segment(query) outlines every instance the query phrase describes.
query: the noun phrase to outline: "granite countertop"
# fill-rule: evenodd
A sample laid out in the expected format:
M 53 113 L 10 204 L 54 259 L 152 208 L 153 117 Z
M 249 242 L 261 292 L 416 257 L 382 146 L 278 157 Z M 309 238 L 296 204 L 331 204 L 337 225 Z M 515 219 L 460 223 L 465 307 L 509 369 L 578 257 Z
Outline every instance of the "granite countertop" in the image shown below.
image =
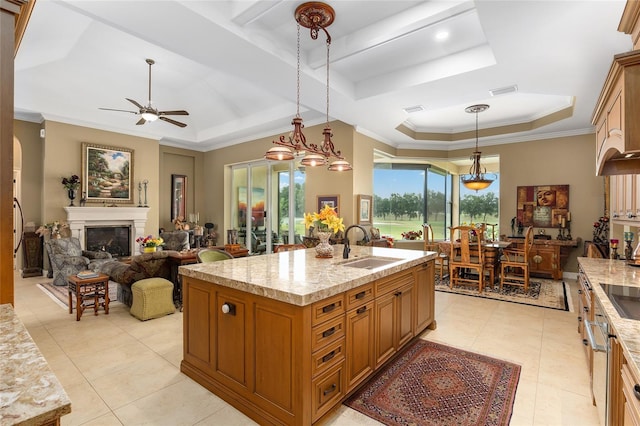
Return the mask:
M 617 311 L 600 285 L 601 283 L 632 287 L 640 287 L 640 268 L 628 266 L 625 261 L 582 257 L 578 257 L 579 264 L 589 280 L 596 298 L 600 301 L 610 324 L 615 328 L 618 342 L 622 345 L 623 350 L 630 366 L 635 369 L 635 374 L 640 378 L 640 321 L 620 317 Z
M 273 254 L 231 259 L 223 261 L 182 266 L 179 269 L 180 274 L 255 294 L 300 306 L 304 306 L 324 299 L 386 276 L 423 263 L 436 257 L 436 252 L 377 247 L 351 246 L 349 260 L 342 258 L 343 244 L 338 244 L 334 246 L 334 257 L 327 259 L 316 258 L 315 249 L 289 251 Z M 372 269 L 367 269 L 344 266 L 345 262 L 373 256 L 395 259 L 395 261 L 385 266 Z
M 71 403 L 66 393 L 24 326 L 18 318 L 10 304 L 2 304 L 0 308 L 0 425 L 39 425 L 54 421 L 62 416 L 71 412 Z

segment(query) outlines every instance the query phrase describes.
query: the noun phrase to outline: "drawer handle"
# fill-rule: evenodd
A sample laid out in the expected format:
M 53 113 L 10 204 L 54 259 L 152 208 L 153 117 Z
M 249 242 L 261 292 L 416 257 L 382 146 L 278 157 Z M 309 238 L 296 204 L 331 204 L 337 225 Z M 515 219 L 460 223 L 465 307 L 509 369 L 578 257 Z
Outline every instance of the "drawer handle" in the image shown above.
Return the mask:
M 322 357 L 322 362 L 326 362 L 332 359 L 335 355 L 336 350 L 334 350 Z
M 366 294 L 366 292 L 364 291 L 361 292 L 355 295 L 355 299 L 359 300 L 360 299 L 364 298 Z
M 336 330 L 335 327 L 333 327 L 327 330 L 322 333 L 322 337 L 325 338 L 330 336 L 335 333 Z
M 358 314 L 362 314 L 362 313 L 366 312 L 367 308 L 366 304 L 365 306 L 361 307 L 362 308 L 357 309 L 356 313 Z
M 398 291 L 394 293 L 394 296 L 401 296 L 402 294 L 402 292 L 400 291 Z
M 325 390 L 324 389 L 323 396 L 325 396 L 335 391 L 337 387 L 335 383 L 330 386 L 332 387 L 328 387 L 330 388 Z
M 333 303 L 332 304 L 325 306 L 322 308 L 322 312 L 325 313 L 331 312 L 331 311 L 335 309 L 336 305 L 337 304 Z
M 635 384 L 633 390 L 634 395 L 639 401 L 640 399 L 640 386 L 639 384 Z

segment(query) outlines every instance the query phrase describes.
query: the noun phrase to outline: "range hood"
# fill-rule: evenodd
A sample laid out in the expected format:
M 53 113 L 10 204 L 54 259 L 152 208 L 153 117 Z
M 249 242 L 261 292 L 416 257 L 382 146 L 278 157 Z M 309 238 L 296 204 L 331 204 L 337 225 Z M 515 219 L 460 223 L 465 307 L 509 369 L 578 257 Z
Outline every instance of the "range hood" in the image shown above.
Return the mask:
M 640 115 L 640 49 L 625 53 L 615 55 L 592 117 L 592 122 L 596 127 L 596 175 L 636 174 L 640 172 Z

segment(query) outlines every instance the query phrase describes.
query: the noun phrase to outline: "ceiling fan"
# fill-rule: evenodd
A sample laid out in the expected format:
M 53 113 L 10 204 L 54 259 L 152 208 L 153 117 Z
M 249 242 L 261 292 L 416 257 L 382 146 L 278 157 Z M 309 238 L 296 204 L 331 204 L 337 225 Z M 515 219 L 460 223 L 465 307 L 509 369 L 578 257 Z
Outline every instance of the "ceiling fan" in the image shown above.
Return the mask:
M 98 108 L 102 110 L 126 112 L 142 116 L 136 125 L 142 125 L 149 121 L 154 121 L 159 119 L 183 128 L 186 127 L 186 124 L 167 117 L 169 115 L 189 115 L 188 111 L 182 110 L 160 111 L 152 106 L 151 95 L 151 66 L 156 62 L 152 59 L 146 59 L 146 61 L 149 66 L 149 80 L 148 93 L 149 93 L 147 106 L 144 106 L 134 100 L 129 98 L 124 98 L 139 108 L 139 111 L 134 111 L 106 108 Z

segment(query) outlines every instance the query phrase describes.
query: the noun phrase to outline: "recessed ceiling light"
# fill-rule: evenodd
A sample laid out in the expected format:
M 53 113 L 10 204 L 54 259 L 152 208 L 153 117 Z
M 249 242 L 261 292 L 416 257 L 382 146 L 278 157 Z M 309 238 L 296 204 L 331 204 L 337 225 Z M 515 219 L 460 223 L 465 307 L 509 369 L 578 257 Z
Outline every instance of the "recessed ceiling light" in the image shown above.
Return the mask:
M 445 40 L 449 38 L 449 32 L 447 31 L 441 31 L 437 32 L 435 37 L 437 41 L 438 40 L 441 41 Z
M 416 106 L 408 107 L 404 108 L 404 111 L 409 114 L 410 114 L 422 111 L 425 109 L 422 105 L 418 105 Z

